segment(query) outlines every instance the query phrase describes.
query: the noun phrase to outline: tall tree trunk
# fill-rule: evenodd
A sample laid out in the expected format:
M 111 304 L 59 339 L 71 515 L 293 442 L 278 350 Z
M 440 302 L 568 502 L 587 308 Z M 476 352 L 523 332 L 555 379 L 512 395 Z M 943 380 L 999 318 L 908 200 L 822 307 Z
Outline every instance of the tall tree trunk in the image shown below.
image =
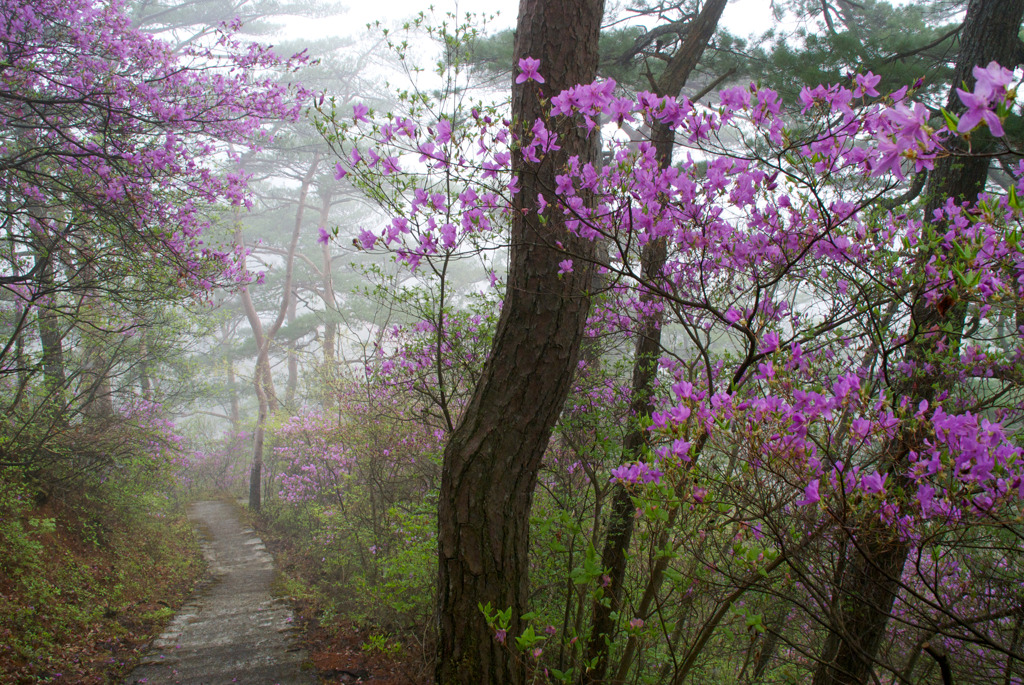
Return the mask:
M 769 630 L 758 637 L 754 647 L 754 662 L 752 671 L 751 682 L 757 682 L 761 680 L 777 649 L 780 641 L 783 624 L 769 625 Z
M 287 368 L 288 374 L 286 383 L 285 400 L 285 407 L 291 412 L 294 408 L 294 403 L 297 386 L 298 368 L 298 359 L 295 340 L 291 338 L 287 344 Z M 296 293 L 294 288 L 285 294 L 287 301 L 287 310 L 286 321 L 290 327 L 296 321 Z
M 333 374 L 336 348 L 337 328 L 336 320 L 337 304 L 336 294 L 334 289 L 332 256 L 329 241 L 322 244 L 321 248 L 322 264 L 322 297 L 325 307 L 325 323 L 323 349 L 323 361 L 326 374 Z M 321 227 L 326 227 L 329 217 L 331 202 L 331 194 L 323 191 L 321 199 L 321 205 L 319 221 Z M 328 395 L 331 394 L 328 387 Z
M 26 355 L 25 336 L 33 320 L 30 314 L 31 310 L 30 303 L 15 297 L 14 312 L 12 319 L 13 325 L 8 328 L 9 337 L 6 343 L 0 346 L 0 360 L 4 360 L 13 343 L 14 353 L 13 367 L 17 374 L 17 389 L 11 402 L 3 407 L 3 411 L 10 413 L 16 411 L 28 388 L 32 375 Z M 8 251 L 7 260 L 14 276 L 20 276 L 19 259 L 15 241 L 11 238 L 8 242 Z
M 635 508 L 630 493 L 620 483 L 613 487 L 613 500 L 602 557 L 602 565 L 610 579 L 602 601 L 595 601 L 592 606 L 593 622 L 584 660 L 595 665 L 582 676 L 585 683 L 599 683 L 606 677 L 610 644 L 614 638 L 616 623 L 611 617 L 621 611 L 621 597 L 626 568 L 626 557 L 633 533 Z M 635 348 L 631 390 L 630 417 L 634 423 L 623 442 L 623 460 L 627 462 L 641 459 L 648 440 L 648 431 L 644 429 L 641 418 L 650 415 L 653 410 L 653 392 L 661 346 L 661 321 L 653 313 L 642 320 Z M 691 26 L 686 40 L 670 61 L 655 87 L 658 95 L 678 96 L 711 39 L 726 5 L 726 0 L 708 0 Z M 648 283 L 658 283 L 668 255 L 665 238 L 659 238 L 644 245 L 641 256 L 642 275 Z M 669 126 L 659 123 L 654 128 L 651 136 L 661 168 L 670 167 L 674 148 L 674 133 Z M 646 304 L 655 300 L 656 296 L 646 291 L 640 298 Z
M 237 434 L 240 428 L 240 408 L 237 381 L 234 366 L 234 360 L 230 357 L 227 362 L 228 365 L 227 370 L 229 389 L 230 418 L 233 431 Z
M 147 341 L 146 331 L 143 329 L 140 339 L 140 351 L 139 372 L 140 388 L 143 398 L 147 401 L 152 401 L 153 397 L 153 392 L 149 368 L 149 355 Z
M 506 296 L 487 362 L 470 402 L 445 448 L 439 506 L 439 632 L 437 682 L 444 684 L 519 684 L 525 681 L 524 659 L 511 651 L 527 606 L 529 515 L 539 467 L 555 423 L 569 391 L 590 306 L 589 290 L 593 275 L 594 242 L 570 235 L 558 213 L 549 211 L 547 225 L 539 222 L 535 204 L 539 193 L 554 203 L 555 175 L 562 172 L 570 156 L 578 156 L 582 166 L 592 158 L 592 145 L 576 122 L 554 122 L 562 148 L 537 164 L 528 163 L 516 149 L 512 165 L 522 191 L 513 197 L 509 277 Z M 547 95 L 595 78 L 598 59 L 598 39 L 604 0 L 521 0 L 514 58 L 539 58 Z M 533 122 L 546 113 L 535 81 L 513 85 L 512 118 L 523 141 L 529 134 Z M 512 609 L 507 644 L 500 644 L 478 607 L 489 604 L 493 610 Z M 557 273 L 568 251 L 576 266 L 570 273 Z
M 230 344 L 228 327 L 222 323 L 221 326 L 221 344 L 224 350 L 228 383 L 229 401 L 229 414 L 232 426 L 233 433 L 237 435 L 240 430 L 241 419 L 240 414 L 240 406 L 237 379 L 235 371 L 234 360 Z
M 301 183 L 291 239 L 286 256 L 286 273 L 281 303 L 276 318 L 265 332 L 247 288 L 240 289 L 243 307 L 253 332 L 258 348 L 254 385 L 259 402 L 259 411 L 254 436 L 254 448 L 249 491 L 249 507 L 256 512 L 261 508 L 261 488 L 264 433 L 268 414 L 277 410 L 278 402 L 274 388 L 269 359 L 269 346 L 286 318 L 291 294 L 293 289 L 294 261 L 302 226 L 306 200 L 320 161 L 320 153 L 315 153 L 308 170 Z M 236 226 L 236 244 L 244 248 L 240 226 Z
M 262 357 L 258 360 L 255 373 L 254 386 L 258 402 L 258 413 L 256 427 L 254 433 L 253 458 L 250 475 L 249 488 L 249 508 L 257 512 L 261 509 L 262 497 L 262 483 L 263 449 L 265 430 L 269 407 L 265 384 L 263 377 L 265 365 L 264 366 Z
M 105 329 L 108 323 L 99 289 L 99 276 L 91 250 L 79 248 L 79 256 L 81 263 L 78 270 L 79 285 L 79 317 L 78 328 L 80 332 L 82 350 L 81 375 L 85 388 L 85 397 L 82 408 L 82 413 L 94 419 L 108 419 L 114 414 L 110 374 L 112 363 L 109 346 L 109 335 Z
M 875 520 L 864 522 L 852 532 L 860 544 L 849 546 L 853 555 L 833 598 L 833 614 L 813 681 L 814 685 L 855 685 L 869 680 L 885 632 L 910 546 L 890 529 Z M 964 109 L 954 90 L 964 82 L 970 90 L 974 85 L 973 66 L 984 66 L 994 60 L 1010 68 L 1015 66 L 1024 0 L 970 0 L 961 34 L 957 67 L 947 106 L 950 111 L 959 112 Z M 939 160 L 928 181 L 925 218 L 930 221 L 949 196 L 959 201 L 975 201 L 985 185 L 990 159 L 985 153 L 968 157 L 952 157 Z M 922 293 L 917 294 L 911 312 L 913 330 L 906 349 L 907 358 L 921 368 L 934 354 L 936 340 L 925 333 L 947 323 L 962 329 L 964 309 L 956 306 L 943 309 L 928 304 Z M 940 378 L 923 376 L 919 372 L 892 390 L 891 397 L 906 397 L 914 407 L 922 400 L 933 400 L 939 390 Z M 890 466 L 898 470 L 905 468 L 908 451 L 918 448 L 925 436 L 905 431 L 887 446 Z M 972 134 L 973 152 L 986 152 L 994 146 L 991 137 L 981 131 Z M 926 262 L 931 254 L 923 251 L 918 260 Z
M 1015 655 L 1019 653 L 1021 642 L 1022 628 L 1024 628 L 1024 607 L 1019 607 L 1017 610 L 1010 644 L 1010 648 L 1007 654 L 1003 680 L 1003 685 L 1012 685 L 1014 678 L 1014 667 Z
M 42 350 L 43 371 L 51 398 L 61 393 L 66 383 L 65 364 L 62 343 L 63 337 L 61 333 L 59 320 L 52 305 L 39 306 L 38 321 L 39 333 Z M 56 296 L 53 280 L 52 263 L 49 256 L 36 256 L 37 260 L 43 259 L 49 261 L 40 271 L 40 290 L 51 302 Z

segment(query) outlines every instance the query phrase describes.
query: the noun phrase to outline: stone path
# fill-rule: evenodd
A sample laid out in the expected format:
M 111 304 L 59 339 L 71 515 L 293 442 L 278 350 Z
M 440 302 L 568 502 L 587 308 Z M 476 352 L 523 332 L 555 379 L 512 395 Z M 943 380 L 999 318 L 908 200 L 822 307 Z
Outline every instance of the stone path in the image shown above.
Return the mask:
M 130 675 L 126 683 L 209 685 L 225 683 L 242 683 L 254 685 L 311 685 L 318 682 L 307 662 L 306 655 L 292 644 L 293 618 L 290 609 L 281 601 L 270 597 L 270 586 L 273 576 L 273 560 L 253 530 L 242 525 L 233 506 L 225 502 L 208 501 L 194 504 L 188 514 L 201 533 L 202 548 L 213 581 L 182 608 L 162 635 L 154 641 L 150 652 Z

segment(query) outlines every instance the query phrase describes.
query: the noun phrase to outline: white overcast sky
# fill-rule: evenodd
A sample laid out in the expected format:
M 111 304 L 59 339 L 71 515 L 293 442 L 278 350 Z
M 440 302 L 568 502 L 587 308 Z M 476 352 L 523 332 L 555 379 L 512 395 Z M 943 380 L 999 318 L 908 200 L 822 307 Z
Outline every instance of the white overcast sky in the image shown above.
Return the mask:
M 301 36 L 316 37 L 324 35 L 354 35 L 364 33 L 366 24 L 379 20 L 386 25 L 411 17 L 433 5 L 436 15 L 440 17 L 447 11 L 455 11 L 462 17 L 467 11 L 476 14 L 499 14 L 498 18 L 488 26 L 494 31 L 514 26 L 518 10 L 519 0 L 420 0 L 349 0 L 347 11 L 338 17 L 308 21 L 289 22 L 288 38 L 297 38 Z M 771 26 L 772 20 L 769 0 L 730 0 L 721 23 L 738 36 L 746 37 L 751 34 L 761 34 Z

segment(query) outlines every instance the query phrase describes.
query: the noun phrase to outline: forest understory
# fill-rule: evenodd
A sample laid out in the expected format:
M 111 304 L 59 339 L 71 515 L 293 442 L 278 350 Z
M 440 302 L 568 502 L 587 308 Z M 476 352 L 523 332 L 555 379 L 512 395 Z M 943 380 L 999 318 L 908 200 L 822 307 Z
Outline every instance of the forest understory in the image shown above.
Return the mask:
M 320 583 L 323 579 L 321 568 L 323 559 L 302 551 L 259 515 L 249 517 L 276 560 L 278 574 L 273 587 L 274 594 L 287 600 L 293 606 L 297 622 L 301 629 L 297 641 L 307 653 L 323 683 L 369 682 L 379 685 L 427 685 L 433 681 L 433 645 L 424 642 L 422 634 L 386 628 L 365 622 L 360 623 L 347 614 L 343 597 L 332 597 Z
M 204 576 L 195 537 L 182 512 L 240 501 L 277 558 L 276 594 L 295 604 L 311 658 L 324 680 L 451 685 L 1024 685 L 1024 0 L 528 0 L 487 2 L 510 19 L 431 7 L 352 32 L 343 0 L 0 0 L 0 682 L 116 682 Z M 279 620 L 276 663 L 307 680 L 288 659 L 288 609 L 267 594 L 271 563 L 252 531 L 231 518 L 230 550 L 253 602 L 232 616 L 243 629 Z M 220 655 L 198 628 L 192 645 L 214 663 Z

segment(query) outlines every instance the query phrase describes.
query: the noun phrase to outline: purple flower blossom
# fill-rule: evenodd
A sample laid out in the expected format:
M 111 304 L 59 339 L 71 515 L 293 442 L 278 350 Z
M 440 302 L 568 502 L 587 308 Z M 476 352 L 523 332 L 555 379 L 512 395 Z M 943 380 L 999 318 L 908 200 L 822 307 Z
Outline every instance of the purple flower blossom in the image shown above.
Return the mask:
M 871 430 L 871 422 L 863 418 L 857 418 L 852 423 L 852 428 L 853 432 L 858 438 L 862 440 L 867 437 Z
M 362 229 L 359 234 L 358 239 L 360 245 L 363 249 L 368 250 L 372 248 L 378 238 L 373 233 L 366 229 Z
M 518 64 L 521 70 L 515 81 L 516 84 L 522 84 L 528 80 L 532 80 L 538 83 L 544 83 L 545 79 L 537 72 L 541 61 L 530 57 L 526 57 L 519 60 Z
M 957 128 L 958 133 L 967 133 L 971 131 L 984 121 L 988 126 L 992 134 L 997 137 L 1002 137 L 1004 133 L 1001 120 L 989 107 L 989 98 L 976 93 L 969 93 L 958 88 L 957 93 L 963 104 L 967 107 L 967 111 L 961 116 Z
M 1001 92 L 1013 81 L 1013 73 L 1008 69 L 1000 65 L 996 61 L 991 61 L 985 69 L 979 66 L 973 67 L 972 73 L 976 80 L 975 89 L 975 93 L 988 97 Z
M 762 337 L 758 351 L 763 354 L 767 354 L 773 352 L 779 348 L 779 335 L 774 332 L 769 332 Z
M 357 103 L 353 105 L 353 120 L 356 122 L 368 123 L 366 116 L 368 114 L 369 110 L 368 106 L 363 103 Z
M 450 142 L 452 130 L 451 122 L 446 119 L 440 119 L 437 124 L 437 132 L 436 139 L 437 143 L 444 144 Z
M 659 470 L 643 462 L 634 462 L 636 463 L 622 465 L 616 468 L 611 471 L 612 479 L 624 484 L 638 484 L 659 483 L 663 473 Z
M 739 86 L 723 90 L 719 93 L 721 103 L 730 109 L 737 110 L 741 110 L 750 107 L 751 101 L 751 94 L 748 88 Z
M 690 452 L 691 442 L 681 439 L 675 439 L 672 444 L 672 452 L 680 461 L 687 462 L 691 460 L 689 452 Z
M 1001 137 L 1005 134 L 1000 117 L 992 109 L 992 105 L 998 105 L 1005 98 L 1006 86 L 1013 81 L 1013 73 L 994 62 L 990 62 L 986 68 L 974 67 L 973 72 L 976 81 L 973 93 L 957 88 L 957 94 L 967 110 L 961 117 L 957 126 L 957 131 L 962 134 L 973 130 L 982 122 L 986 123 L 994 136 Z
M 879 92 L 875 88 L 881 80 L 881 76 L 875 75 L 870 71 L 866 74 L 858 74 L 855 76 L 856 86 L 853 93 L 855 97 L 861 97 L 866 95 L 873 97 L 879 96 Z
M 801 506 L 805 506 L 810 504 L 814 504 L 820 501 L 819 487 L 820 479 L 815 479 L 810 481 L 804 490 L 804 498 L 795 502 L 796 505 Z
M 443 247 L 446 249 L 450 249 L 455 246 L 456 240 L 456 230 L 453 224 L 449 223 L 445 223 L 440 229 L 441 233 Z
M 875 472 L 861 476 L 860 486 L 863 491 L 868 494 L 885 493 L 885 484 L 888 474 L 881 474 L 875 470 Z

